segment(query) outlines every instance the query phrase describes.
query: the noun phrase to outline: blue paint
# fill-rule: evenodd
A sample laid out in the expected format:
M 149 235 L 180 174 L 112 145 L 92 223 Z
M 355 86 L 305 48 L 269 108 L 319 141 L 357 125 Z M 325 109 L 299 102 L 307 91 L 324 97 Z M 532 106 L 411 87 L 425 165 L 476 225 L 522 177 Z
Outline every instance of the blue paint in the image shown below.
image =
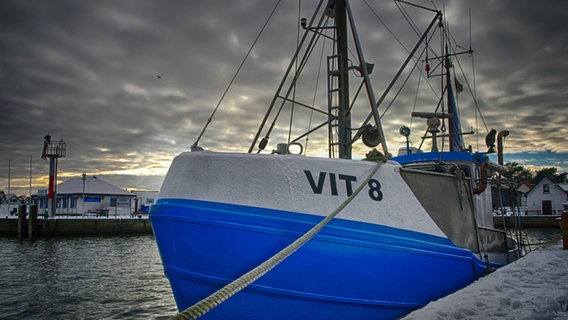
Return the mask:
M 467 250 L 457 247 L 445 238 L 404 230 L 336 218 L 308 243 L 275 268 L 248 287 L 205 315 L 204 319 L 289 319 L 314 317 L 318 319 L 394 319 L 467 285 L 483 274 L 486 265 Z M 324 218 L 320 216 L 259 208 L 201 201 L 173 199 L 160 199 L 151 209 L 150 217 L 166 274 L 170 282 L 179 310 L 187 308 L 255 267 L 291 243 Z
M 483 163 L 487 161 L 487 157 L 485 153 L 481 153 L 477 152 L 476 153 L 462 152 L 421 152 L 419 153 L 414 153 L 406 155 L 403 155 L 391 158 L 391 160 L 395 161 L 403 165 L 411 163 L 429 162 L 442 161 L 467 161 L 472 162 Z

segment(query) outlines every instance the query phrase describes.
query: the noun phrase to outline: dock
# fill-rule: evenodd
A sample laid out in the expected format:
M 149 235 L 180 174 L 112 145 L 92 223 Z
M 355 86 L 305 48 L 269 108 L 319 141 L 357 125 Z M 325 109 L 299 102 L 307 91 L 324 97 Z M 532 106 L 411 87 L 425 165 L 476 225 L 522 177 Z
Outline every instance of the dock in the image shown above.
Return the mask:
M 55 218 L 38 218 L 35 222 L 35 228 L 33 237 L 52 236 L 108 235 L 152 234 L 151 222 L 148 218 L 128 217 L 122 217 L 116 218 L 110 217 L 106 218 L 82 217 L 59 217 Z M 32 236 L 29 231 L 28 220 L 23 230 L 17 219 L 5 217 L 0 220 L 0 236 L 16 236 L 25 237 Z
M 481 278 L 465 288 L 429 304 L 403 318 L 404 320 L 443 319 L 568 319 L 568 250 L 563 250 L 561 241 L 552 245 L 529 253 L 520 259 Z
M 494 226 L 497 228 L 503 228 L 504 224 L 507 228 L 514 228 L 517 226 L 521 228 L 560 228 L 559 223 L 557 219 L 559 219 L 561 215 L 521 215 L 517 217 L 513 216 L 494 216 L 493 219 Z

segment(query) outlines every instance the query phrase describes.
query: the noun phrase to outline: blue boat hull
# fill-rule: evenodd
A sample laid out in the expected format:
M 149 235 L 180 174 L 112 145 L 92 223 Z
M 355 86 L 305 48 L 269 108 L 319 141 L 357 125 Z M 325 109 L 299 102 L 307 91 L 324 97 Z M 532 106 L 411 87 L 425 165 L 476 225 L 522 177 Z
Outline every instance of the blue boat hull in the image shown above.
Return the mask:
M 484 273 L 485 265 L 468 250 L 457 247 L 445 238 L 402 229 L 336 218 L 309 242 L 264 276 L 205 315 L 204 319 L 304 319 L 310 317 L 321 319 L 396 319 L 430 302 L 466 286 Z M 164 267 L 180 311 L 201 300 L 260 264 L 294 241 L 320 221 L 324 217 L 285 211 L 204 201 L 162 198 L 152 207 L 150 217 Z

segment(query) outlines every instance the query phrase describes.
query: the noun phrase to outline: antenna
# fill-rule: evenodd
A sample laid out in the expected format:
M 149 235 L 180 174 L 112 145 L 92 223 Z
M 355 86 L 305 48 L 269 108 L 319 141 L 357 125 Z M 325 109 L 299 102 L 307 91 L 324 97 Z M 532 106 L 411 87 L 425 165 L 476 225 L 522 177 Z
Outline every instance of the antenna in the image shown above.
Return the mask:
M 472 52 L 472 36 L 471 25 L 472 27 L 471 18 L 471 8 L 469 8 L 469 51 Z

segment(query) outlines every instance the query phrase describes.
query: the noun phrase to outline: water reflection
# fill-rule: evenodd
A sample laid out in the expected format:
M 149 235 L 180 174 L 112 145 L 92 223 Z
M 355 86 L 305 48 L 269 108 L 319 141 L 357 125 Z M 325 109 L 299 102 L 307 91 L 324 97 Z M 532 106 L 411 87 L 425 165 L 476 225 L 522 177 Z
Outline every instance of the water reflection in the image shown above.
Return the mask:
M 167 280 L 164 275 L 153 236 L 134 236 L 132 237 L 94 237 L 41 239 L 34 241 L 19 241 L 15 239 L 0 238 L 0 269 L 4 275 L 0 279 L 0 308 L 3 312 L 3 319 L 41 318 L 64 319 L 166 319 L 177 311 Z
M 33 241 L 26 240 L 20 241 L 14 238 L 0 238 L 0 269 L 2 273 L 0 280 L 0 307 L 2 319 L 21 319 L 25 318 L 44 319 L 167 319 L 178 312 L 167 280 L 165 277 L 154 238 L 150 235 L 143 236 L 111 237 L 44 238 Z M 524 229 L 521 233 L 526 253 L 561 239 L 560 229 Z M 513 238 L 518 236 L 509 230 Z

